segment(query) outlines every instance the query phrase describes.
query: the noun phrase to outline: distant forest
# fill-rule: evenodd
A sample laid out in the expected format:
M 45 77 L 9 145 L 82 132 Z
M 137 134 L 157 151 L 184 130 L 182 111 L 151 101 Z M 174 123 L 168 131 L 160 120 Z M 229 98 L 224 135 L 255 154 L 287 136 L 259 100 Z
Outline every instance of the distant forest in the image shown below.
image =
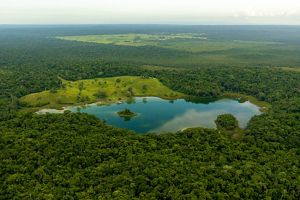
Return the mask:
M 115 25 L 91 26 L 8 26 L 0 26 L 0 195 L 0 199 L 300 199 L 300 70 L 300 27 L 296 26 L 170 26 L 163 25 L 151 26 Z M 39 115 L 26 111 L 26 106 L 19 101 L 20 97 L 32 93 L 62 88 L 61 78 L 72 81 L 93 78 L 121 76 L 124 75 L 154 77 L 173 90 L 198 97 L 218 97 L 231 92 L 252 96 L 271 104 L 271 108 L 265 113 L 252 119 L 240 138 L 233 138 L 233 132 L 222 129 L 206 129 L 202 128 L 188 129 L 179 133 L 137 135 L 130 131 L 112 127 L 92 116 L 72 113 Z M 145 46 L 137 47 L 58 40 L 57 36 L 113 34 L 124 33 L 205 33 L 209 39 L 217 45 L 223 44 L 223 50 L 193 52 L 156 46 Z M 225 45 L 237 40 L 246 41 L 253 44 L 261 42 L 273 44 L 260 49 L 244 46 L 228 49 Z

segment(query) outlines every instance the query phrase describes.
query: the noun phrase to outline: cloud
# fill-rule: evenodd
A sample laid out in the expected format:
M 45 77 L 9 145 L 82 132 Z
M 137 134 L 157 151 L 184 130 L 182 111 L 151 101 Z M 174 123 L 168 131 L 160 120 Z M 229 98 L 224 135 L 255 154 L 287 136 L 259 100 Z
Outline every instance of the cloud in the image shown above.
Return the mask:
M 257 17 L 264 18 L 270 23 L 276 23 L 277 17 L 284 16 L 283 23 L 291 23 L 297 21 L 292 17 L 300 16 L 300 0 L 294 0 L 238 0 L 179 0 L 62 0 L 1 0 L 0 11 L 0 23 L 87 23 L 163 23 L 167 22 L 174 23 L 189 23 L 220 22 L 224 23 L 233 22 L 239 22 L 248 17 L 253 18 Z M 260 18 L 255 22 L 260 23 Z
M 184 128 L 189 127 L 208 127 L 213 128 L 215 127 L 214 120 L 218 115 L 219 111 L 212 112 L 212 111 L 205 112 L 201 112 L 194 110 L 189 110 L 183 114 L 172 119 L 165 123 L 161 126 L 155 129 L 150 131 L 151 132 L 164 132 L 171 131 L 175 132 Z

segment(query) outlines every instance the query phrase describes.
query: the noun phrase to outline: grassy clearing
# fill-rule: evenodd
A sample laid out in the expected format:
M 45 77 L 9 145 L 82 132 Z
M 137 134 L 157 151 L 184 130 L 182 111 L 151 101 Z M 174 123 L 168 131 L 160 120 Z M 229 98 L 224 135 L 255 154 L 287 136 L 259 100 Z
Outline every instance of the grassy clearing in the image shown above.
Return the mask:
M 163 43 L 174 40 L 186 40 L 191 39 L 202 40 L 206 40 L 207 38 L 202 34 L 196 34 L 187 33 L 183 34 L 123 34 L 101 35 L 94 35 L 76 36 L 72 36 L 56 37 L 59 39 L 75 41 L 88 42 L 106 44 L 120 45 L 129 46 L 144 46 L 148 45 L 152 46 L 156 46 Z
M 297 66 L 300 64 L 299 53 L 299 49 L 298 45 L 289 44 L 267 41 L 255 41 L 219 39 L 214 39 L 213 35 L 205 34 L 194 34 L 190 33 L 178 34 L 169 34 L 165 33 L 157 34 L 132 34 L 89 35 L 73 36 L 66 36 L 56 37 L 56 39 L 103 44 L 107 44 L 119 46 L 126 46 L 129 48 L 116 48 L 115 51 L 121 51 L 119 59 L 126 61 L 133 60 L 136 62 L 147 63 L 150 65 L 176 66 L 182 66 L 209 65 L 222 66 L 226 65 L 231 66 L 279 66 Z M 129 47 L 143 47 L 150 52 L 155 51 L 159 51 L 155 48 L 161 48 L 164 53 L 160 54 L 156 52 L 150 55 L 143 56 L 137 53 L 139 49 Z M 111 60 L 111 53 L 106 58 Z M 110 49 L 110 46 L 105 47 Z
M 75 82 L 63 80 L 63 88 L 56 91 L 46 91 L 32 94 L 22 97 L 21 101 L 29 106 L 34 107 L 61 108 L 68 105 L 77 105 L 97 102 L 105 104 L 121 101 L 125 101 L 136 96 L 155 96 L 167 99 L 171 99 L 184 98 L 184 94 L 173 91 L 165 86 L 155 78 L 147 78 L 132 76 L 123 76 L 121 77 L 103 78 L 75 81 Z
M 59 39 L 74 41 L 87 42 L 105 44 L 109 44 L 125 46 L 156 46 L 166 48 L 191 52 L 205 53 L 212 52 L 221 52 L 230 50 L 235 49 L 253 49 L 262 48 L 268 45 L 275 45 L 279 43 L 269 42 L 241 41 L 237 40 L 233 41 L 221 41 L 211 40 L 207 38 L 204 34 L 197 34 L 185 33 L 183 34 L 123 34 L 101 35 L 93 35 L 73 36 L 55 37 Z
M 11 74 L 11 72 L 7 70 L 1 69 L 0 70 L 0 75 L 6 75 Z
M 280 68 L 286 71 L 299 72 L 300 72 L 300 68 L 286 67 L 282 67 Z
M 140 68 L 145 70 L 152 71 L 187 71 L 188 69 L 189 68 L 175 67 L 158 66 L 150 65 L 143 65 L 141 66 L 140 67 Z

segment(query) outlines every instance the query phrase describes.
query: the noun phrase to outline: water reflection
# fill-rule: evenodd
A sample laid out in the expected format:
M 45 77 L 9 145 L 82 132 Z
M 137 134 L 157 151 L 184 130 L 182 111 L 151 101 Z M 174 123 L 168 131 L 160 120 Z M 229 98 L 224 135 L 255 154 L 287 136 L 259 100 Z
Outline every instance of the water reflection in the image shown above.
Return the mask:
M 166 122 L 161 126 L 150 131 L 153 132 L 165 132 L 169 131 L 174 132 L 181 129 L 186 128 L 198 127 L 201 126 L 201 127 L 214 128 L 216 127 L 214 121 L 220 112 L 216 111 L 205 111 L 203 112 L 192 109 L 187 111 L 181 115 L 177 116 L 173 119 L 170 120 Z
M 249 102 L 240 103 L 237 101 L 229 99 L 223 99 L 210 102 L 201 103 L 201 101 L 186 101 L 182 99 L 171 101 L 149 96 L 148 98 L 136 98 L 126 103 L 120 104 L 114 104 L 107 106 L 98 106 L 95 104 L 77 110 L 77 108 L 72 108 L 71 111 L 76 112 L 85 112 L 94 115 L 100 119 L 104 120 L 109 124 L 119 127 L 133 130 L 139 133 L 154 132 L 173 132 L 190 127 L 200 127 L 215 128 L 215 124 L 214 121 L 219 114 L 229 113 L 233 114 L 239 121 L 240 127 L 245 127 L 250 119 L 255 115 L 259 115 L 260 113 L 259 108 Z M 126 108 L 137 114 L 137 116 L 128 120 L 124 120 L 117 115 L 117 112 Z

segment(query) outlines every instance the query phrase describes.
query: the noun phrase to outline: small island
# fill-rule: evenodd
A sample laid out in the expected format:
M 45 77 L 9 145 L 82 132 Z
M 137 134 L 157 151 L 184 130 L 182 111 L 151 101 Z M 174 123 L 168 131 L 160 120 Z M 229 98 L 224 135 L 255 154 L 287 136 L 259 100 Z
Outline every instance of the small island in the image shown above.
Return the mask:
M 126 109 L 123 110 L 116 113 L 120 116 L 119 117 L 125 118 L 124 119 L 125 121 L 129 121 L 129 120 L 137 115 L 137 114 L 126 108 Z

